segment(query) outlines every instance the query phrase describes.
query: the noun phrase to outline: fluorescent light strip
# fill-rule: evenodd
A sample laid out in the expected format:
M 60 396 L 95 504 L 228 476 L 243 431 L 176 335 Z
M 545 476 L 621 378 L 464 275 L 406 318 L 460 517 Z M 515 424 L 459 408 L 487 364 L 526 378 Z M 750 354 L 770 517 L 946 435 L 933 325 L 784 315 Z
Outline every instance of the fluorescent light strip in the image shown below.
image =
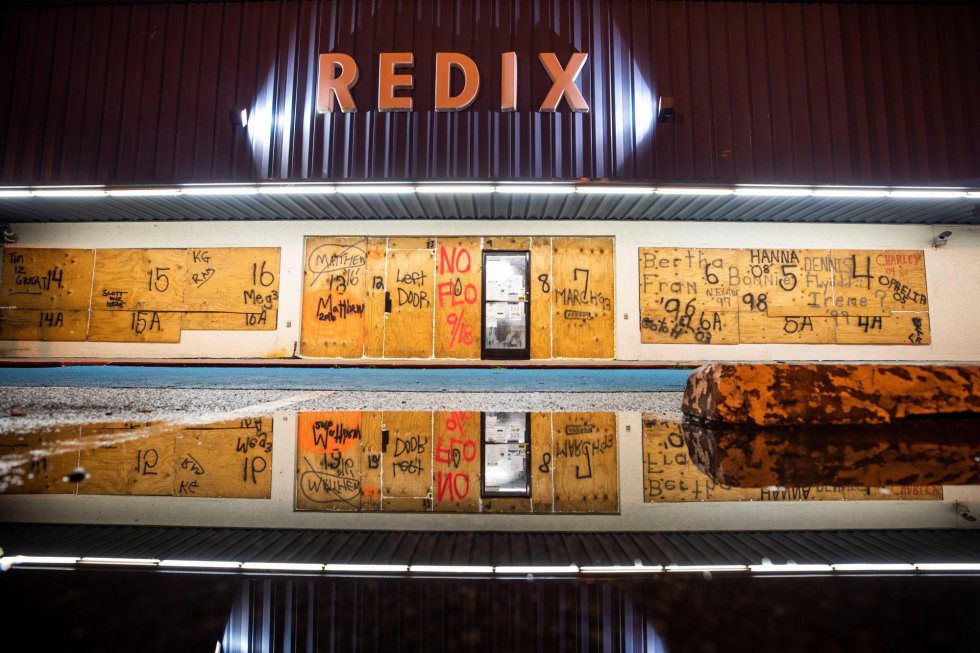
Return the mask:
M 750 565 L 749 570 L 755 573 L 798 573 L 833 572 L 833 566 L 828 564 L 764 564 L 760 565 Z
M 968 198 L 975 199 L 980 199 L 980 191 L 971 191 L 966 193 L 966 197 Z
M 562 186 L 546 184 L 540 185 L 506 186 L 496 186 L 496 192 L 500 193 L 515 194 L 568 194 L 576 192 L 576 187 L 572 186 Z
M 0 558 L 3 563 L 9 563 L 15 565 L 23 564 L 52 565 L 72 565 L 78 563 L 79 557 L 61 556 L 32 556 L 18 555 L 15 556 Z
M 327 185 L 298 185 L 294 186 L 259 186 L 257 191 L 261 194 L 274 195 L 313 195 L 332 194 L 337 192 L 336 187 Z
M 846 564 L 836 564 L 832 565 L 833 569 L 840 572 L 858 572 L 875 571 L 888 572 L 913 571 L 917 568 L 912 564 L 901 563 L 897 564 L 889 563 L 850 563 Z
M 700 573 L 707 572 L 711 573 L 718 572 L 733 572 L 748 571 L 749 567 L 745 565 L 669 565 L 665 567 L 665 571 L 671 573 Z
M 344 564 L 332 563 L 324 565 L 324 571 L 331 572 L 357 572 L 368 573 L 372 572 L 401 573 L 408 571 L 408 565 L 363 564 Z
M 416 187 L 416 192 L 422 194 L 487 194 L 495 192 L 494 186 L 488 185 L 461 185 L 442 185 L 420 186 Z
M 68 197 L 84 198 L 101 197 L 105 197 L 107 193 L 105 189 L 82 189 L 60 188 L 47 188 L 43 189 L 32 190 L 32 194 L 36 197 L 49 197 L 53 198 Z
M 160 560 L 159 567 L 193 568 L 230 569 L 236 569 L 241 567 L 241 563 L 228 561 L 208 561 L 180 560 L 175 559 L 171 560 Z
M 740 187 L 735 189 L 735 195 L 740 196 L 779 197 L 805 197 L 813 195 L 813 189 L 803 188 L 756 187 Z
M 181 195 L 200 196 L 244 196 L 257 194 L 259 192 L 256 187 L 246 186 L 191 186 L 187 187 L 180 187 Z
M 79 560 L 79 564 L 108 565 L 137 566 L 153 566 L 161 562 L 157 559 L 131 558 L 96 557 L 83 557 Z
M 593 185 L 591 186 L 576 186 L 576 192 L 584 194 L 603 194 L 626 195 L 636 195 L 651 194 L 655 192 L 655 189 L 651 187 L 627 186 L 615 186 Z
M 644 565 L 635 565 L 629 566 L 625 565 L 623 566 L 584 566 L 580 568 L 582 573 L 615 574 L 648 573 L 660 573 L 664 571 L 664 567 L 659 565 L 654 565 L 650 566 Z
M 950 191 L 928 190 L 896 190 L 889 193 L 889 197 L 901 199 L 962 199 L 968 195 L 963 191 Z
M 495 569 L 491 566 L 437 565 L 411 565 L 409 571 L 413 573 L 448 573 L 471 574 L 492 574 Z
M 814 189 L 813 194 L 814 197 L 854 198 L 883 198 L 889 196 L 889 191 L 882 189 L 856 189 L 842 188 L 823 187 Z
M 17 198 L 26 198 L 32 196 L 32 191 L 25 189 L 0 189 L 0 199 Z
M 339 184 L 336 188 L 337 192 L 344 194 L 408 194 L 416 192 L 416 188 L 412 186 L 400 185 L 353 185 L 347 186 Z
M 564 566 L 498 566 L 494 569 L 496 574 L 572 574 L 579 572 L 579 567 L 575 564 Z
M 980 572 L 980 563 L 914 563 L 915 569 L 922 571 L 975 571 Z
M 662 195 L 686 195 L 709 196 L 722 196 L 734 194 L 734 189 L 730 188 L 697 188 L 675 187 L 659 187 L 655 192 Z
M 180 190 L 176 188 L 143 188 L 141 189 L 111 189 L 106 191 L 106 194 L 111 197 L 141 197 L 164 196 L 176 196 L 180 194 Z
M 312 563 L 288 563 L 266 562 L 246 562 L 242 565 L 242 569 L 255 570 L 269 570 L 292 571 L 323 571 L 324 564 Z

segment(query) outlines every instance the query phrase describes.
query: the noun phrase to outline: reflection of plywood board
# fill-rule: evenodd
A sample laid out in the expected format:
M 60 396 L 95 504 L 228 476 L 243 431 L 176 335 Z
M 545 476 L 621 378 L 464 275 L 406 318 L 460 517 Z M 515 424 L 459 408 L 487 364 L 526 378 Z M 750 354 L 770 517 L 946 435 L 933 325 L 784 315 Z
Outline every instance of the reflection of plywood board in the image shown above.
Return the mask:
M 386 285 L 391 303 L 391 312 L 386 316 L 384 354 L 388 358 L 429 358 L 433 355 L 434 267 L 435 256 L 433 250 L 391 250 L 389 245 Z
M 689 456 L 687 447 L 678 423 L 660 419 L 655 415 L 643 414 L 643 482 L 644 502 L 733 501 L 757 500 L 776 501 L 891 500 L 895 499 L 914 500 L 942 499 L 942 487 L 898 487 L 880 488 L 858 487 L 752 488 L 733 488 L 716 483 L 698 469 Z
M 383 355 L 385 319 L 386 239 L 382 238 L 372 238 L 367 240 L 367 260 L 365 268 L 365 278 L 367 282 L 365 293 L 365 309 L 364 316 L 365 326 L 363 355 L 367 357 L 378 358 Z
M 175 492 L 177 496 L 247 498 L 269 498 L 271 494 L 272 462 L 273 446 L 271 417 L 252 420 L 239 420 L 214 424 L 180 431 L 175 440 Z
M 554 444 L 554 472 L 555 512 L 580 512 L 615 513 L 619 510 L 618 444 L 615 413 L 556 413 L 552 415 Z
M 924 252 L 920 250 L 838 250 L 834 254 L 844 260 L 847 273 L 841 275 L 836 293 L 848 315 L 881 315 L 893 311 L 928 311 L 928 300 Z
M 921 344 L 926 345 L 931 343 L 929 316 L 927 312 L 895 312 L 885 316 L 856 316 L 836 318 L 836 343 L 841 344 Z
M 480 508 L 481 467 L 480 448 L 480 413 L 471 411 L 436 412 L 434 416 L 433 462 L 434 484 L 433 509 L 438 512 L 478 512 Z
M 530 513 L 534 510 L 531 498 L 486 498 L 482 500 L 482 512 L 487 513 L 499 514 L 522 513 Z
M 415 411 L 383 413 L 384 430 L 381 435 L 383 439 L 387 430 L 387 443 L 383 445 L 382 495 L 384 499 L 383 509 L 388 510 L 387 499 L 398 497 L 432 497 L 432 422 L 433 416 L 431 412 Z
M 551 323 L 552 319 L 551 290 L 553 284 L 552 271 L 552 245 L 551 238 L 532 238 L 531 250 L 530 333 L 530 355 L 532 359 L 547 359 L 552 357 L 552 340 Z
M 437 358 L 479 359 L 481 355 L 481 311 L 482 259 L 480 238 L 440 238 L 437 254 L 435 293 L 435 354 Z
M 94 250 L 68 249 L 6 248 L 3 252 L 2 281 L 0 281 L 0 305 L 22 308 L 50 309 L 88 309 L 91 291 L 94 256 Z
M 80 465 L 92 476 L 79 486 L 79 494 L 161 496 L 171 496 L 174 492 L 174 434 L 168 433 L 163 435 L 149 436 L 130 441 L 83 450 L 80 457 Z
M 103 342 L 118 342 L 173 343 L 180 342 L 182 313 L 149 311 L 100 311 L 92 311 L 88 337 L 88 341 Z
M 26 464 L 5 472 L 3 480 L 8 483 L 2 494 L 75 494 L 78 483 L 64 480 L 79 464 L 79 450 L 64 446 L 62 440 L 78 440 L 79 429 L 78 425 L 66 427 L 59 427 L 39 433 L 21 434 L 8 434 L 0 436 L 0 455 L 8 458 L 12 456 L 25 456 L 30 458 Z
M 382 413 L 375 411 L 366 411 L 361 414 L 361 492 L 360 509 L 364 511 L 376 511 L 381 509 L 382 473 L 383 462 L 382 443 Z
M 70 341 L 85 341 L 87 336 L 89 312 L 84 310 L 45 310 L 23 309 L 0 310 L 0 340 Z
M 834 318 L 824 317 L 796 316 L 770 317 L 757 311 L 742 311 L 739 315 L 739 341 L 743 343 L 786 343 L 829 344 L 834 342 L 835 334 Z
M 389 497 L 385 496 L 382 500 L 382 510 L 385 512 L 404 512 L 408 513 L 431 512 L 432 508 L 432 502 L 431 498 L 397 497 Z
M 237 312 L 183 312 L 182 323 L 182 330 L 247 330 L 252 331 L 275 330 L 277 325 L 277 310 L 261 310 L 255 313 Z
M 262 309 L 278 309 L 280 254 L 279 248 L 211 248 L 186 250 L 187 280 L 184 297 L 186 310 L 194 311 L 237 312 L 256 312 Z
M 346 237 L 311 237 L 306 239 L 306 263 L 304 271 L 301 350 L 304 355 L 345 358 L 360 358 L 364 349 L 366 291 L 372 281 L 366 273 L 367 253 L 367 239 Z
M 552 323 L 554 356 L 561 358 L 610 358 L 614 357 L 615 341 L 614 255 L 612 238 L 554 238 L 553 243 L 553 256 Z
M 554 486 L 553 482 L 554 460 L 552 437 L 552 413 L 531 413 L 531 463 L 530 467 L 531 481 L 531 495 L 533 511 L 537 513 L 552 513 L 554 502 Z
M 136 309 L 165 310 L 179 310 L 183 308 L 186 268 L 186 249 L 100 249 L 96 251 L 94 280 L 92 290 L 92 306 L 98 310 L 132 310 Z
M 357 411 L 344 412 L 303 412 L 298 415 L 297 476 L 296 509 L 301 510 L 359 510 L 361 502 L 362 458 L 361 445 L 362 413 Z

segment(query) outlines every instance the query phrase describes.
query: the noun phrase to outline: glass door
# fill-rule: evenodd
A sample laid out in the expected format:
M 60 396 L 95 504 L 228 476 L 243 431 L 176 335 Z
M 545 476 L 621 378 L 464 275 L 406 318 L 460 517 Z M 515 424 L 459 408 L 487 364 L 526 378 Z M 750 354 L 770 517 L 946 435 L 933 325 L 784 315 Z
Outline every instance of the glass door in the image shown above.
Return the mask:
M 483 359 L 529 359 L 529 252 L 484 251 L 483 256 L 483 323 L 482 355 Z

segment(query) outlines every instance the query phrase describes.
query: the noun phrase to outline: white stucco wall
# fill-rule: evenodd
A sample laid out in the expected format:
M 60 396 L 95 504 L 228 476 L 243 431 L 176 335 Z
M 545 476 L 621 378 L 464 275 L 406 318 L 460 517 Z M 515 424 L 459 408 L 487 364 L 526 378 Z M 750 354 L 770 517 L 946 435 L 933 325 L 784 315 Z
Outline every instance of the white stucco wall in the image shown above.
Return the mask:
M 598 235 L 615 237 L 616 267 L 617 359 L 628 361 L 780 360 L 861 360 L 980 361 L 980 304 L 972 296 L 980 290 L 980 227 L 766 223 L 599 221 L 284 221 L 32 224 L 13 224 L 20 246 L 94 248 L 281 247 L 280 310 L 277 331 L 235 332 L 233 339 L 223 332 L 185 331 L 179 344 L 158 344 L 0 342 L 0 356 L 79 358 L 275 358 L 292 356 L 299 338 L 304 237 L 310 235 L 428 235 Z M 638 248 L 654 246 L 748 248 L 920 249 L 925 250 L 932 344 L 925 346 L 879 345 L 641 345 L 639 331 Z M 933 235 L 948 228 L 955 233 L 949 245 L 933 248 Z

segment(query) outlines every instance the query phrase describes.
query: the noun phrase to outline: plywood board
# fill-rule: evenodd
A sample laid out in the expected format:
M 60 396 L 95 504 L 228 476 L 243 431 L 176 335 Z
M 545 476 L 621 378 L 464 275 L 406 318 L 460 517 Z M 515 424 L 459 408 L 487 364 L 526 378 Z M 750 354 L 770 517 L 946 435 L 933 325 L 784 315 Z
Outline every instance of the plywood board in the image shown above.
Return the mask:
M 841 344 L 890 344 L 927 345 L 931 343 L 929 316 L 928 312 L 894 312 L 885 316 L 855 316 L 835 318 L 836 324 L 836 343 Z
M 273 444 L 272 417 L 216 423 L 180 430 L 175 438 L 175 496 L 242 498 L 271 498 Z
M 413 250 L 422 249 L 434 250 L 437 245 L 437 238 L 429 236 L 392 236 L 387 239 L 387 246 L 388 250 L 403 249 Z
M 365 277 L 367 284 L 365 291 L 365 310 L 364 315 L 365 327 L 363 356 L 373 358 L 383 357 L 384 341 L 386 282 L 386 240 L 382 238 L 372 238 L 367 240 L 367 260 L 365 268 Z
M 553 283 L 552 272 L 552 245 L 551 238 L 537 237 L 532 239 L 530 258 L 531 262 L 530 318 L 530 355 L 532 359 L 547 359 L 552 357 L 552 296 L 551 292 Z
M 383 481 L 382 422 L 382 413 L 377 411 L 363 411 L 361 415 L 361 488 L 360 511 L 376 511 L 381 510 Z
M 643 431 L 643 482 L 644 502 L 763 501 L 829 501 L 852 500 L 919 500 L 942 499 L 942 487 L 892 487 L 884 488 L 823 486 L 798 488 L 734 488 L 716 483 L 697 467 L 689 457 L 687 445 L 677 422 L 664 420 L 653 414 L 644 414 L 642 419 Z
M 186 250 L 187 282 L 183 301 L 187 311 L 223 312 L 257 312 L 262 309 L 278 310 L 279 295 L 280 248 L 210 248 Z
M 182 314 L 182 330 L 189 330 L 272 331 L 277 328 L 277 311 L 263 309 L 257 312 L 238 313 L 228 312 L 186 312 Z
M 312 356 L 338 358 L 360 358 L 364 351 L 366 292 L 372 281 L 367 274 L 367 240 L 363 238 L 341 237 L 311 237 L 306 239 L 306 252 L 303 291 L 301 354 Z
M 924 254 L 922 250 L 837 250 L 834 254 L 844 260 L 846 273 L 841 275 L 837 289 L 839 302 L 848 315 L 882 315 L 892 311 L 909 311 L 914 312 L 927 311 L 929 307 Z
M 826 317 L 797 316 L 769 317 L 757 311 L 744 311 L 739 314 L 739 343 L 831 344 L 835 342 L 835 325 L 834 318 Z
M 179 310 L 183 309 L 186 274 L 186 249 L 100 249 L 96 251 L 94 280 L 92 288 L 92 307 L 98 310 Z
M 483 250 L 510 251 L 528 251 L 531 247 L 531 237 L 524 237 L 492 236 L 483 239 Z
M 133 342 L 156 343 L 175 343 L 180 341 L 182 313 L 149 311 L 99 311 L 91 311 L 88 340 L 98 342 Z
M 409 497 L 390 497 L 384 496 L 382 499 L 382 508 L 383 512 L 398 512 L 409 513 L 432 512 L 432 499 L 428 497 L 419 498 Z
M 383 413 L 382 447 L 383 451 L 382 491 L 383 509 L 388 510 L 387 499 L 399 497 L 431 498 L 433 477 L 432 412 L 422 411 L 387 412 Z
M 830 250 L 785 249 L 746 249 L 738 251 L 739 289 L 739 316 L 749 313 L 761 312 L 771 316 L 827 316 L 833 299 L 834 272 Z
M 433 250 L 388 250 L 387 279 L 386 285 L 392 309 L 386 316 L 384 354 L 385 358 L 429 358 L 433 356 L 434 316 L 434 284 L 435 258 Z
M 298 414 L 298 435 L 296 485 L 297 490 L 295 506 L 297 510 L 339 510 L 348 511 L 360 509 L 363 456 L 361 450 L 362 413 L 357 411 L 344 412 L 304 412 Z
M 701 309 L 691 300 L 686 304 L 681 304 L 677 298 L 667 298 L 662 305 L 652 308 L 641 308 L 640 321 L 641 343 L 649 344 L 737 344 L 739 340 L 739 328 L 738 313 L 733 311 L 721 312 Z
M 67 341 L 85 341 L 87 336 L 89 312 L 84 310 L 46 310 L 24 309 L 0 309 L 0 340 Z
M 49 310 L 58 309 L 88 309 L 91 293 L 95 250 L 72 249 L 7 248 L 3 252 L 2 280 L 0 280 L 0 306 Z
M 533 500 L 529 498 L 484 498 L 482 501 L 482 513 L 502 514 L 525 513 L 530 513 L 534 511 L 533 504 Z
M 549 513 L 553 511 L 554 505 L 554 481 L 553 477 L 554 467 L 552 413 L 531 413 L 531 446 L 530 450 L 531 458 L 531 494 L 533 513 Z
M 690 304 L 705 312 L 736 312 L 738 308 L 738 288 L 737 249 L 640 248 L 639 256 L 640 308 L 653 310 L 672 300 L 682 308 Z
M 79 451 L 64 442 L 79 439 L 79 426 L 75 426 L 58 427 L 37 433 L 19 434 L 7 434 L 0 436 L 0 455 L 8 459 L 12 456 L 23 456 L 28 458 L 27 464 L 5 471 L 3 480 L 4 486 L 2 494 L 75 494 L 78 484 L 64 479 L 79 465 Z
M 81 450 L 80 465 L 92 476 L 79 486 L 78 494 L 163 496 L 171 496 L 174 492 L 174 433 L 166 433 L 162 435 L 153 435 L 129 441 Z
M 616 513 L 619 509 L 618 442 L 615 413 L 554 413 L 552 417 L 554 445 L 554 497 L 555 513 L 571 512 Z
M 615 353 L 614 251 L 612 238 L 554 238 L 553 245 L 552 331 L 554 356 L 560 358 L 613 358 Z
M 434 413 L 434 432 L 433 455 L 434 485 L 433 510 L 437 512 L 478 512 L 480 508 L 480 491 L 481 483 L 480 472 L 482 465 L 480 454 L 480 413 L 472 411 L 440 412 Z
M 481 337 L 482 259 L 480 238 L 440 238 L 437 253 L 435 293 L 435 352 L 436 358 L 479 359 L 481 355 Z

